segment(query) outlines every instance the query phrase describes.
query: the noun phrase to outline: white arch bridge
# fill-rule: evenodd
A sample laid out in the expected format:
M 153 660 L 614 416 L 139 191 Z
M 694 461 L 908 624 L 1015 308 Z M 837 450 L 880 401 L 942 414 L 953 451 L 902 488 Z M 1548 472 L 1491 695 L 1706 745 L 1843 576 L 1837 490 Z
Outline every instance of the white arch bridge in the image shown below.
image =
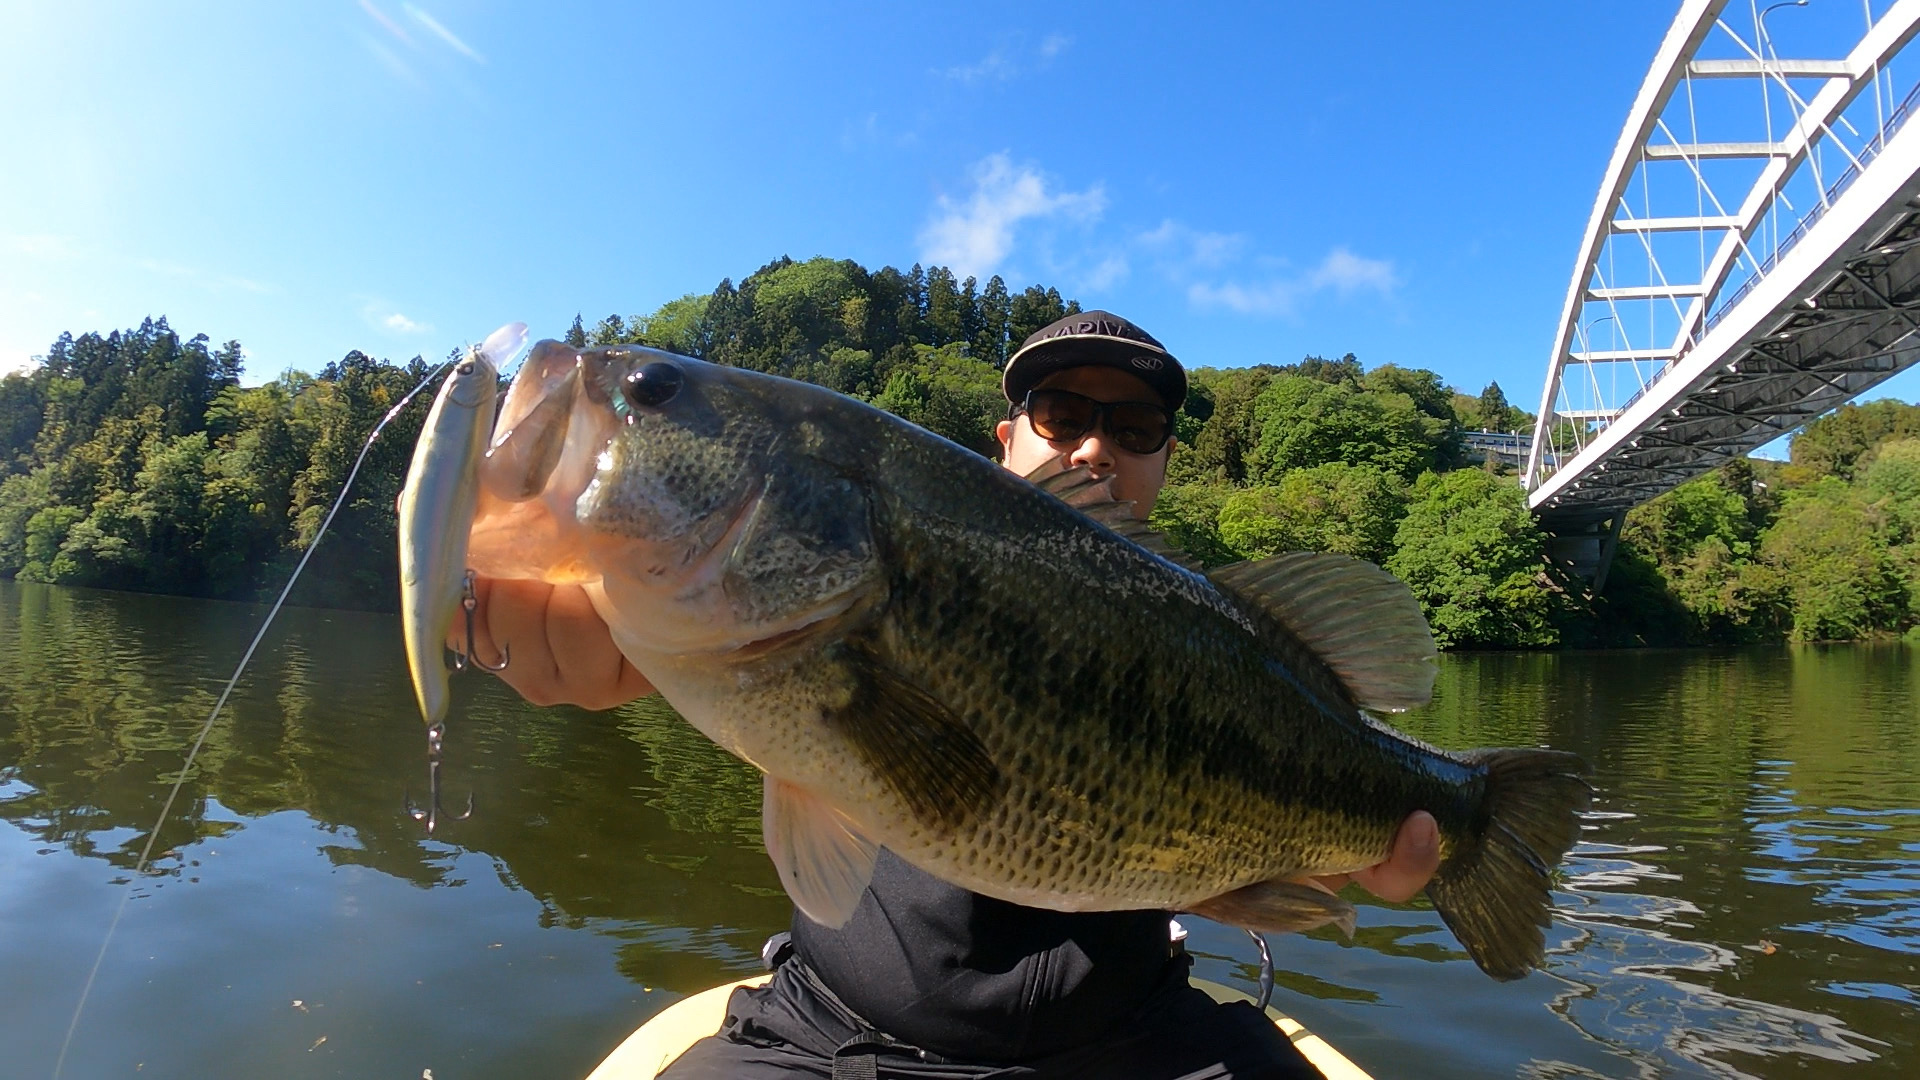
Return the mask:
M 1778 437 L 1920 360 L 1920 122 L 1920 48 L 1905 52 L 1920 27 L 1920 0 L 1804 0 L 1773 3 L 1685 0 L 1636 97 L 1600 187 L 1562 311 L 1523 481 L 1532 506 L 1576 565 L 1598 555 L 1629 507 Z

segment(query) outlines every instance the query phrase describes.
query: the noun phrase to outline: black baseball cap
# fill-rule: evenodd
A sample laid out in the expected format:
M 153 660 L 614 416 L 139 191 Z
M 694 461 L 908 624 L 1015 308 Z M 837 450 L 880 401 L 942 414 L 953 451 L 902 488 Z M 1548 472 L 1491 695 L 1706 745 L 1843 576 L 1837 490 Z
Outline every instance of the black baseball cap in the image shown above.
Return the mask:
M 1017 404 L 1025 400 L 1027 393 L 1052 372 L 1091 364 L 1115 367 L 1141 378 L 1160 394 L 1167 409 L 1176 411 L 1185 403 L 1188 379 L 1183 367 L 1160 342 L 1128 320 L 1101 309 L 1067 316 L 1031 334 L 1008 360 L 1003 375 L 1003 391 L 1009 402 Z

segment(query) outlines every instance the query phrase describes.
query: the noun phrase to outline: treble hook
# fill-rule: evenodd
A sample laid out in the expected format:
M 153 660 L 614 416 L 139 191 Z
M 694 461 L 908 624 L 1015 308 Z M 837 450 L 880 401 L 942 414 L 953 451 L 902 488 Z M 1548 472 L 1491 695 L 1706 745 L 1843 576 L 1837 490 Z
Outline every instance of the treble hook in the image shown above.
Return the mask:
M 475 588 L 475 571 L 467 568 L 463 581 L 462 607 L 464 612 L 466 632 L 466 648 L 464 652 L 456 650 L 453 654 L 453 668 L 457 671 L 464 671 L 470 664 L 487 671 L 497 673 L 506 669 L 510 662 L 509 646 L 505 643 L 499 644 L 500 659 L 497 665 L 490 665 L 478 659 L 475 653 L 475 618 L 477 606 L 477 596 Z
M 424 822 L 429 837 L 445 814 L 440 771 L 445 730 L 444 723 L 433 723 L 427 729 L 429 785 L 429 804 L 424 808 L 414 805 L 409 794 L 402 792 L 405 811 L 413 820 Z M 457 671 L 464 670 L 470 665 L 495 673 L 506 669 L 510 661 L 507 643 L 499 643 L 500 659 L 496 665 L 487 664 L 475 656 L 475 626 L 477 602 L 474 571 L 468 568 L 463 577 L 461 605 L 464 613 L 466 634 L 464 651 L 454 650 L 452 666 Z M 470 792 L 465 811 L 449 819 L 456 821 L 466 820 L 473 812 L 473 797 Z
M 1263 935 L 1251 929 L 1246 929 L 1258 948 L 1260 959 L 1258 982 L 1259 996 L 1255 1007 L 1264 1012 L 1271 1000 L 1274 987 L 1274 970 L 1272 958 L 1268 943 Z
M 443 801 L 440 771 L 445 724 L 434 724 L 427 728 L 429 785 L 429 801 L 427 807 L 423 808 L 414 805 L 409 794 L 403 794 L 405 811 L 413 820 L 425 822 L 427 834 L 431 836 L 445 811 Z M 460 821 L 468 819 L 474 810 L 473 795 L 469 793 L 465 810 L 459 814 L 451 816 L 451 820 Z

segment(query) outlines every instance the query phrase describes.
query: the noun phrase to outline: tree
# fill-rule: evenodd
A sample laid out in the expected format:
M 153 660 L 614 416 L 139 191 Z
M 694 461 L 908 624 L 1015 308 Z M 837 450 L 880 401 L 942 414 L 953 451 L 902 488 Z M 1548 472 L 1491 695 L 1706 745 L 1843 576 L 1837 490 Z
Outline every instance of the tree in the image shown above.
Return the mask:
M 1536 647 L 1556 644 L 1559 636 L 1554 621 L 1556 601 L 1541 581 L 1545 540 L 1519 486 L 1481 470 L 1463 469 L 1444 474 L 1425 474 L 1415 486 L 1408 511 L 1395 533 L 1395 550 L 1385 567 L 1409 585 L 1427 613 L 1436 641 L 1444 647 Z
M 52 567 L 70 531 L 86 517 L 86 512 L 74 506 L 52 505 L 43 508 L 27 519 L 23 531 L 23 564 L 17 575 L 24 581 L 52 581 Z
M 664 304 L 650 315 L 634 320 L 633 327 L 640 342 L 654 348 L 702 359 L 706 358 L 710 343 L 710 329 L 707 323 L 707 313 L 712 296 L 689 293 Z
M 926 343 L 937 346 L 966 341 L 963 311 L 963 299 L 953 273 L 947 267 L 935 266 L 926 272 Z
M 16 371 L 0 378 L 0 476 L 29 467 L 32 448 L 44 422 L 46 406 L 45 391 L 47 380 L 36 372 L 33 376 Z
M 1290 374 L 1335 385 L 1359 385 L 1363 375 L 1363 367 L 1353 353 L 1348 353 L 1336 360 L 1331 360 L 1315 355 L 1306 356 L 1297 364 L 1291 366 Z
M 1663 568 L 1674 567 L 1692 557 L 1700 543 L 1713 539 L 1731 554 L 1743 557 L 1750 551 L 1755 532 L 1745 499 L 1726 485 L 1718 472 L 1690 480 L 1629 512 L 1623 532 L 1623 540 L 1655 560 Z
M 1005 283 L 999 275 L 993 275 L 980 294 L 975 322 L 979 328 L 972 340 L 972 352 L 974 356 L 997 367 L 1003 367 L 1009 354 L 1008 336 L 1011 319 L 1011 300 Z
M 1240 556 L 1222 540 L 1217 524 L 1218 515 L 1233 489 L 1224 484 L 1204 482 L 1170 484 L 1163 488 L 1149 519 L 1150 526 L 1164 534 L 1173 545 L 1207 566 L 1216 566 L 1236 561 Z
M 915 367 L 895 371 L 874 404 L 985 456 L 996 456 L 1000 449 L 994 428 L 1005 415 L 1005 402 L 1000 392 L 998 369 L 966 355 L 964 345 L 953 344 L 939 347 L 917 346 Z
M 1491 430 L 1501 431 L 1514 430 L 1520 426 L 1518 420 L 1514 415 L 1516 411 L 1508 402 L 1498 383 L 1494 381 L 1489 383 L 1479 396 L 1477 410 L 1481 422 Z
M 1048 325 L 1081 310 L 1077 302 L 1064 301 L 1056 288 L 1033 285 L 1010 299 L 1008 327 L 1010 349 L 1017 349 L 1029 336 Z
M 1836 478 L 1829 477 L 1795 494 L 1782 509 L 1779 519 L 1760 537 L 1759 558 L 1742 573 L 1745 586 L 1762 596 L 1770 596 L 1783 611 L 1792 639 L 1801 641 L 1850 639 L 1897 626 L 1905 615 L 1905 590 L 1899 580 L 1885 540 L 1881 518 L 1863 497 Z
M 1390 555 L 1396 528 L 1406 508 L 1406 495 L 1398 479 L 1370 464 L 1352 465 L 1337 462 L 1287 473 L 1278 484 L 1242 489 L 1227 497 L 1217 515 L 1219 537 L 1239 558 L 1256 559 L 1287 551 L 1304 550 L 1337 552 L 1380 563 Z
M 601 347 L 632 342 L 625 320 L 619 314 L 610 314 L 595 325 L 587 335 L 589 344 L 594 347 Z
M 29 524 L 36 515 L 54 504 L 50 486 L 50 470 L 42 467 L 30 473 L 9 476 L 0 481 L 0 577 L 10 577 L 20 573 L 28 561 L 27 538 Z
M 1920 439 L 1894 439 L 1881 444 L 1866 456 L 1860 471 L 1860 488 L 1868 499 L 1875 502 L 1888 525 L 1891 542 L 1898 544 L 1909 544 L 1920 538 Z
M 1437 466 L 1448 428 L 1441 422 L 1420 412 L 1406 395 L 1368 393 L 1349 383 L 1327 383 L 1297 375 L 1281 375 L 1272 380 L 1253 407 L 1260 431 L 1259 442 L 1252 455 L 1249 477 L 1276 484 L 1287 471 L 1339 461 L 1351 464 L 1368 463 L 1408 480 Z
M 1248 481 L 1250 460 L 1260 440 L 1261 428 L 1255 405 L 1279 369 L 1269 365 L 1258 365 L 1250 368 L 1224 369 L 1199 368 L 1189 372 L 1190 402 L 1197 393 L 1208 401 L 1211 412 L 1196 432 L 1190 425 L 1179 430 L 1181 442 L 1169 463 L 1169 482 L 1176 483 L 1199 481 L 1242 483 Z
M 1855 462 L 1881 442 L 1894 438 L 1920 438 L 1920 407 L 1888 399 L 1860 405 L 1847 404 L 1807 425 L 1790 443 L 1790 457 L 1795 464 L 1807 466 L 1819 473 L 1852 479 Z

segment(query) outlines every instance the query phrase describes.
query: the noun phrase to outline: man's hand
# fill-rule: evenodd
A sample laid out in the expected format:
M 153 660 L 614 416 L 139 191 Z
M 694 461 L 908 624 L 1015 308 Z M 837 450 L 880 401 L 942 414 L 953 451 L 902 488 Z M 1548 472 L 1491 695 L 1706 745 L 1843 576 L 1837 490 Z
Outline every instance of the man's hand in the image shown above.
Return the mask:
M 1440 861 L 1438 826 L 1436 820 L 1427 811 L 1415 811 L 1398 828 L 1387 861 L 1349 875 L 1333 875 L 1316 879 L 1331 889 L 1338 890 L 1351 880 L 1380 898 L 1394 902 L 1404 902 L 1419 893 L 1437 871 Z
M 570 704 L 596 710 L 612 708 L 654 692 L 654 688 L 620 653 L 582 587 L 521 580 L 476 578 L 475 651 L 480 659 L 497 664 L 502 641 L 507 645 L 511 663 L 498 676 L 534 705 Z M 457 617 L 448 647 L 464 649 L 465 621 Z

